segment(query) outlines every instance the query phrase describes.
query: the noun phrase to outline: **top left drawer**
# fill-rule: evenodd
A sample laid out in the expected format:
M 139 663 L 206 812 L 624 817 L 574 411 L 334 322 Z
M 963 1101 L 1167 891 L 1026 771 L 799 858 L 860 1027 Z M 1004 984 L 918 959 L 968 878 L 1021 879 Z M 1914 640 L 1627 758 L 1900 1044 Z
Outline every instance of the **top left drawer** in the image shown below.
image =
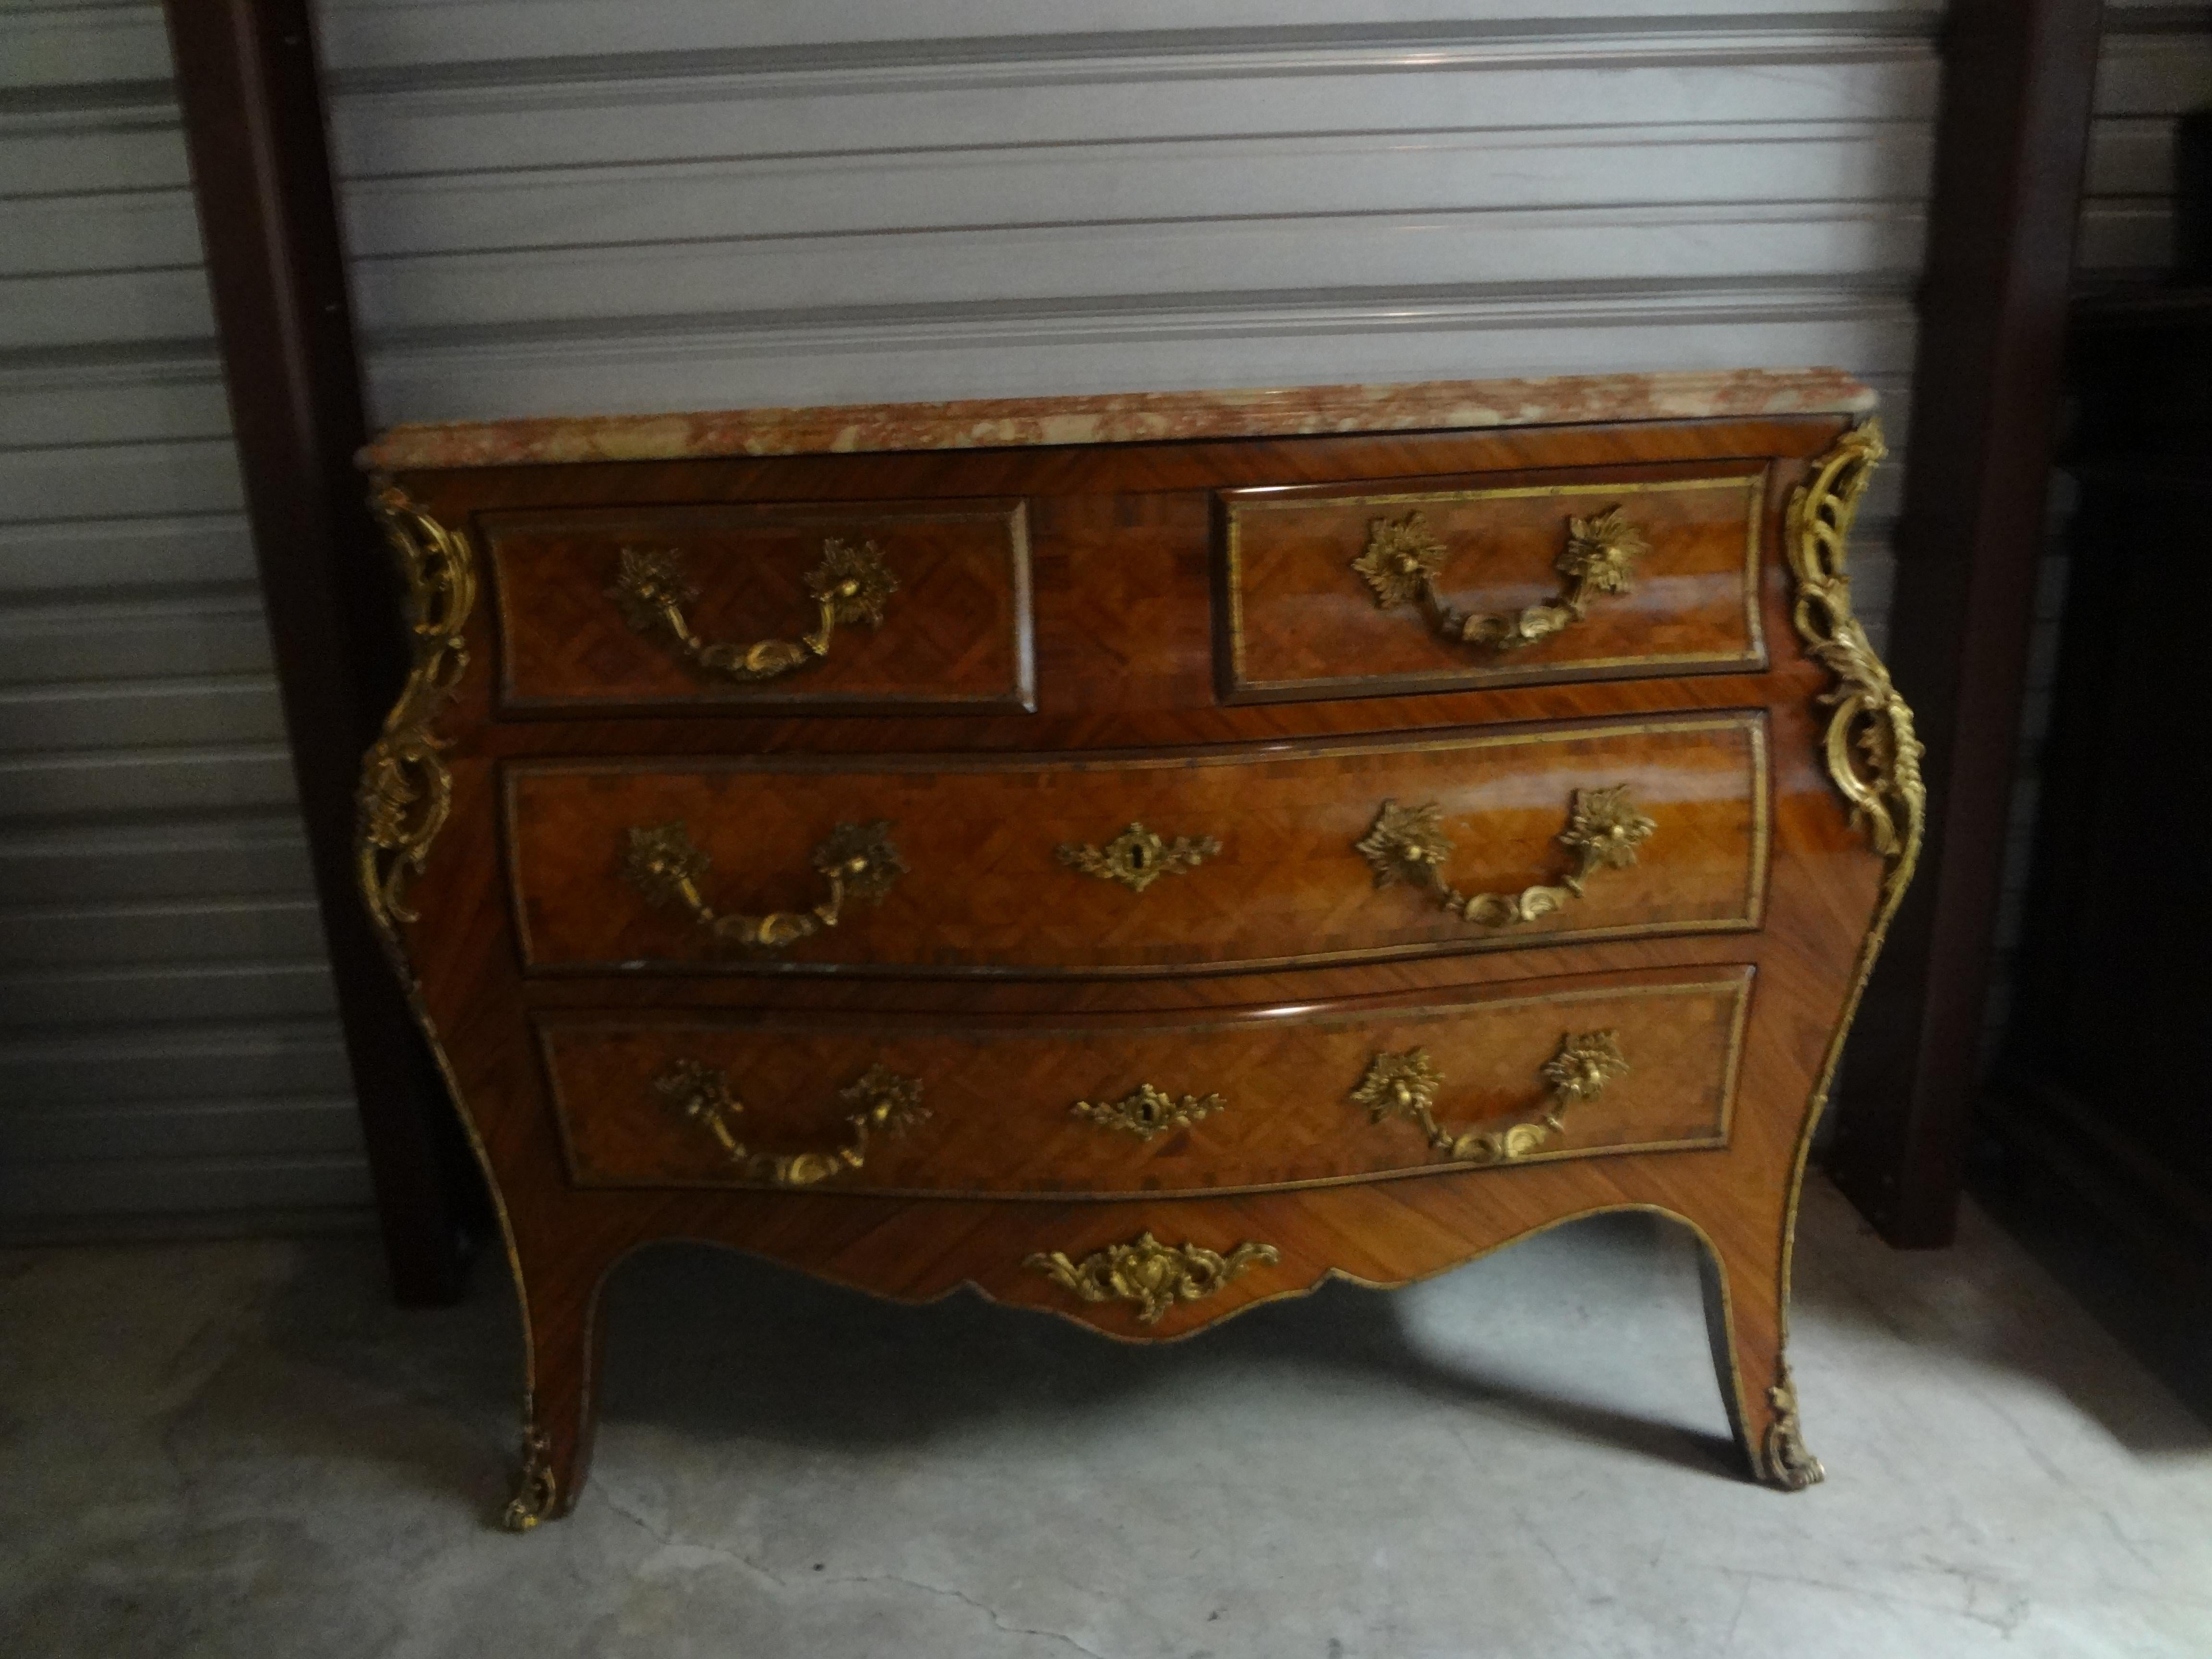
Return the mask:
M 726 714 L 756 708 L 784 714 L 855 709 L 1023 711 L 1034 708 L 1029 556 L 1023 503 L 1002 500 L 949 502 L 585 508 L 486 513 L 477 520 L 492 574 L 500 645 L 501 708 L 526 713 L 642 710 Z

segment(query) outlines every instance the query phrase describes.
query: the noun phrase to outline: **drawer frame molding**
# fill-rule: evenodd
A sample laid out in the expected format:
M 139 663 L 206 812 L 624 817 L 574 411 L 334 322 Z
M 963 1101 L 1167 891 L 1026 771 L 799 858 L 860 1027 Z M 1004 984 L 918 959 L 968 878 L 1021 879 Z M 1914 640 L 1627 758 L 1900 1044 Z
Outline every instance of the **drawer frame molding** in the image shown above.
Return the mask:
M 478 590 L 474 556 L 465 532 L 443 527 L 396 485 L 379 480 L 369 503 L 405 582 L 406 621 L 413 640 L 412 663 L 403 689 L 365 757 L 357 796 L 356 866 L 359 883 L 371 917 L 404 983 L 414 982 L 400 939 L 400 927 L 417 920 L 405 896 L 451 811 L 453 782 L 441 755 L 448 742 L 435 734 L 434 721 L 454 695 L 470 664 L 465 632 Z
M 774 679 L 826 658 L 838 623 L 881 628 L 889 600 L 900 586 L 874 541 L 854 544 L 836 537 L 824 538 L 819 562 L 804 580 L 818 611 L 818 626 L 796 641 L 772 638 L 743 645 L 705 641 L 692 630 L 683 611 L 702 596 L 686 576 L 678 549 L 621 548 L 614 586 L 606 590 L 632 630 L 649 639 L 660 638 L 687 664 L 703 676 L 747 684 Z

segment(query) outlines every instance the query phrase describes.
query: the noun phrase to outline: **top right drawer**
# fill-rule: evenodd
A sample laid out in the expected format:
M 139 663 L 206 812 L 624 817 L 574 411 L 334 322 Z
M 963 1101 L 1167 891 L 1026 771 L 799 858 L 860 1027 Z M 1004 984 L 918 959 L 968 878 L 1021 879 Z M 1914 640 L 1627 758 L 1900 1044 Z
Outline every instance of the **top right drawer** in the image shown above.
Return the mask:
M 1763 460 L 1607 472 L 1407 480 L 1223 491 L 1218 497 L 1224 592 L 1223 695 L 1231 702 L 1354 696 L 1497 685 L 1765 669 L 1767 659 L 1758 600 L 1767 478 Z

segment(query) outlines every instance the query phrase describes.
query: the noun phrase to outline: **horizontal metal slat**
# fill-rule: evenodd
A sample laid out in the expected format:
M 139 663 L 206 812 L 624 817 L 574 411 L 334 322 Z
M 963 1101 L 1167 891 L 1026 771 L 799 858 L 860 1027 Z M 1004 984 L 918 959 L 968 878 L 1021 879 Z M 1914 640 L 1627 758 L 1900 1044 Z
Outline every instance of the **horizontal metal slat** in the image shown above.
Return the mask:
M 347 1095 L 352 1087 L 336 1024 L 329 1021 L 303 1020 L 251 1024 L 112 1030 L 26 1041 L 0 1038 L 0 1099 L 15 1107 L 193 1100 L 239 1101 L 264 1097 Z
M 173 1022 L 335 1016 L 337 1010 L 327 963 L 315 958 L 288 962 L 216 963 L 191 961 L 159 966 L 0 974 L 0 1029 L 52 1029 L 87 1025 L 150 1025 Z
M 37 904 L 82 908 L 101 902 L 275 896 L 299 900 L 313 893 L 313 874 L 304 830 L 295 816 L 286 815 L 149 823 L 70 823 L 64 827 L 0 832 L 0 908 L 14 909 Z
M 1934 119 L 1937 60 L 1927 45 L 1914 41 L 1856 56 L 1781 64 L 1752 53 L 1732 64 L 1686 50 L 1674 63 L 1649 51 L 1607 63 L 1564 53 L 1555 64 L 1297 73 L 1282 63 L 1243 64 L 1178 58 L 1169 74 L 1154 60 L 1081 64 L 1081 79 L 1027 66 L 979 76 L 930 65 L 862 76 L 805 73 L 590 82 L 564 86 L 337 93 L 330 112 L 340 178 L 661 161 L 688 156 L 768 156 L 1044 145 L 1310 134 L 1400 134 L 1421 139 L 1477 130 L 1528 129 L 1565 132 L 1614 125 L 1710 124 L 1717 110 L 1743 123 Z
M 324 1156 L 189 1159 L 149 1158 L 0 1164 L 0 1213 L 14 1218 L 170 1212 L 201 1213 L 360 1206 L 374 1197 L 363 1158 Z
M 0 351 L 208 340 L 215 334 L 211 301 L 204 270 L 197 264 L 122 272 L 0 278 Z
M 228 437 L 143 443 L 0 451 L 0 512 L 13 520 L 104 519 L 128 515 L 161 515 L 236 512 L 243 507 L 243 494 L 234 446 Z
M 1382 295 L 1443 284 L 1469 294 L 1506 285 L 1570 292 L 1608 284 L 1862 275 L 1907 283 L 1917 270 L 1925 233 L 1922 215 L 1904 206 L 1861 210 L 1814 205 L 1523 210 L 1459 215 L 1289 219 L 1223 223 L 1089 226 L 530 252 L 357 262 L 358 304 L 370 331 L 459 330 L 557 319 L 788 313 L 963 304 L 1081 302 L 1102 296 L 1274 293 L 1294 274 L 1301 293 Z
M 269 676 L 272 672 L 270 645 L 259 595 L 252 589 L 234 586 L 163 599 L 10 605 L 0 598 L 0 688 L 64 682 L 155 680 L 209 676 Z
M 2113 196 L 2167 195 L 2172 190 L 2176 129 L 2171 117 L 2101 117 L 2094 121 L 2084 186 L 2087 202 Z
M 620 43 L 628 51 L 675 53 L 856 44 L 1036 39 L 1040 49 L 1069 49 L 1056 35 L 1094 42 L 1111 31 L 1133 36 L 1206 39 L 1233 29 L 1281 36 L 1302 30 L 1328 39 L 1435 38 L 1443 27 L 1435 0 L 1370 0 L 1355 9 L 1337 0 L 1118 0 L 1076 7 L 1039 6 L 1031 0 L 905 0 L 893 7 L 874 0 L 811 0 L 805 6 L 731 5 L 714 0 L 659 0 L 626 14 Z M 605 11 L 598 0 L 445 0 L 428 9 L 406 0 L 332 0 L 319 9 L 325 60 L 341 71 L 477 62 L 530 55 L 542 58 L 602 54 L 610 47 Z M 1457 0 L 1449 9 L 1451 23 L 1470 35 L 1486 24 L 1501 40 L 1529 31 L 1556 33 L 1586 20 L 1620 33 L 1640 22 L 1679 33 L 1692 21 L 1722 26 L 1745 21 L 1773 27 L 1778 12 L 1771 0 Z M 1832 31 L 1844 23 L 1931 27 L 1942 0 L 1822 0 L 1818 22 Z
M 124 4 L 94 7 L 41 7 L 31 9 L 0 9 L 0 88 L 21 89 L 79 86 L 112 82 L 165 81 L 171 76 L 171 62 L 159 6 Z
M 0 449 L 49 449 L 67 446 L 228 438 L 231 428 L 220 371 L 212 360 L 195 369 L 147 365 L 135 373 L 114 370 L 95 376 L 80 368 L 59 373 L 0 370 Z
M 324 954 L 319 912 L 312 901 L 264 898 L 132 903 L 79 908 L 40 908 L 0 913 L 0 958 L 12 971 L 69 966 L 315 960 Z
M 2175 116 L 2203 104 L 2212 83 L 2212 29 L 2193 33 L 2162 32 L 2137 33 L 2107 31 L 2099 58 L 2093 108 L 2097 116 Z
M 262 744 L 173 750 L 120 749 L 98 753 L 0 758 L 0 823 L 111 814 L 152 818 L 179 812 L 297 810 L 297 795 L 288 750 L 283 744 Z
M 242 514 L 221 513 L 196 517 L 53 521 L 34 526 L 0 526 L 0 595 L 50 595 L 95 591 L 252 582 L 257 574 L 251 535 Z
M 13 276 L 58 272 L 139 270 L 198 264 L 202 257 L 198 228 L 189 189 L 166 189 L 0 200 L 0 274 Z
M 122 111 L 77 111 L 27 115 L 0 112 L 0 196 L 25 197 L 116 190 L 189 187 L 189 167 L 176 110 L 173 108 Z
M 0 754 L 19 757 L 50 753 L 81 754 L 112 747 L 142 750 L 149 746 L 202 746 L 232 744 L 283 744 L 286 734 L 274 675 L 242 675 L 234 677 L 0 689 Z
M 351 252 L 358 258 L 489 248 L 562 247 L 956 228 L 1438 212 L 1672 204 L 1898 202 L 1924 199 L 1930 179 L 1932 129 L 1891 121 L 1820 128 L 1792 124 L 1604 128 L 1587 134 L 1528 131 L 1158 141 L 1026 149 L 987 147 L 885 155 L 728 158 L 548 171 L 538 169 L 356 180 L 345 190 Z
M 88 1107 L 40 1110 L 0 1110 L 0 1164 L 98 1159 L 220 1158 L 328 1155 L 361 1157 L 362 1135 L 358 1114 L 350 1099 L 337 1097 L 105 1109 Z

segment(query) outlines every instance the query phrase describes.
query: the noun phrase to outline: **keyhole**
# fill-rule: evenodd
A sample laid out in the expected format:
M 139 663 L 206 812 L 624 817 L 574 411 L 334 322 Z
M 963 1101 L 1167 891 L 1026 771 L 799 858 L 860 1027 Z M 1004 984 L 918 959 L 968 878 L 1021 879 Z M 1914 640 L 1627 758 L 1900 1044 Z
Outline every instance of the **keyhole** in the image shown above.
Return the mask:
M 1148 856 L 1147 850 L 1140 846 L 1131 849 L 1129 855 L 1130 866 L 1134 870 L 1142 871 L 1146 866 Z

